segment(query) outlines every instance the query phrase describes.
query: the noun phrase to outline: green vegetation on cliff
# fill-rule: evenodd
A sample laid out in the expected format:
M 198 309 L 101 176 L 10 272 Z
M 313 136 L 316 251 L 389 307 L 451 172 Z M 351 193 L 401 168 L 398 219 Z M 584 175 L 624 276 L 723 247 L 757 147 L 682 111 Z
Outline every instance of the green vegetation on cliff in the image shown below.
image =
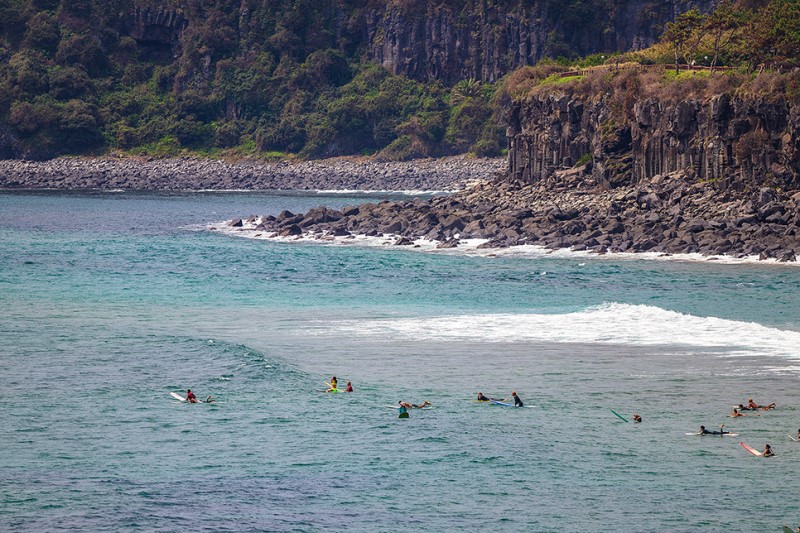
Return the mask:
M 380 152 L 386 158 L 403 159 L 470 151 L 484 155 L 498 155 L 504 146 L 501 127 L 491 104 L 494 85 L 471 80 L 449 89 L 436 82 L 422 83 L 395 74 L 364 59 L 363 19 L 368 1 L 317 2 L 310 0 L 271 2 L 234 0 L 165 2 L 120 0 L 0 0 L 0 157 L 48 157 L 62 153 L 88 153 L 110 149 L 174 156 L 188 149 L 196 153 L 236 153 L 256 156 L 298 154 L 303 158 Z
M 413 17 L 426 17 L 456 32 L 478 20 L 500 40 L 486 45 L 513 45 L 511 37 L 503 41 L 502 8 L 520 18 L 516 21 L 547 32 L 539 50 L 530 50 L 526 60 L 542 54 L 577 67 L 632 60 L 642 63 L 710 63 L 722 65 L 775 66 L 796 64 L 800 53 L 799 0 L 752 1 L 747 4 L 726 4 L 712 16 L 692 11 L 673 22 L 664 43 L 637 54 L 597 54 L 575 62 L 576 50 L 609 47 L 595 43 L 594 33 L 609 35 L 610 12 L 622 17 L 627 7 L 644 6 L 641 25 L 658 26 L 664 6 L 656 2 L 623 2 L 611 8 L 605 0 L 542 1 L 532 4 L 518 0 L 501 0 L 490 5 L 474 0 L 423 0 L 383 2 L 361 0 L 0 0 L 0 157 L 44 158 L 63 153 L 90 153 L 113 149 L 157 155 L 176 155 L 189 150 L 195 153 L 316 157 L 379 153 L 383 158 L 402 159 L 465 152 L 497 156 L 505 146 L 501 117 L 510 91 L 496 91 L 502 83 L 479 82 L 467 75 L 451 86 L 421 76 L 416 80 L 392 73 L 404 70 L 396 63 L 391 71 L 370 61 L 376 49 L 405 50 L 422 44 L 395 41 L 414 32 Z M 463 56 L 467 53 L 488 54 L 488 49 L 438 50 L 448 43 L 446 35 L 432 43 L 431 56 L 450 66 L 447 80 L 488 58 Z M 391 26 L 401 32 L 391 36 L 382 33 Z M 547 83 L 558 84 L 566 81 L 557 75 Z M 385 18 L 383 25 L 372 20 L 379 15 Z M 512 56 L 504 72 L 512 71 Z

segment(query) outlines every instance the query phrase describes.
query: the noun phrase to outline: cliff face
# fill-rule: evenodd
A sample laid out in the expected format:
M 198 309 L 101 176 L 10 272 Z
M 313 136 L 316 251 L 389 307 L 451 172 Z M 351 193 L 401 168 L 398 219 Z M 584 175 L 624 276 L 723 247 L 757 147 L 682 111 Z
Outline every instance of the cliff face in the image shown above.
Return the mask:
M 531 183 L 550 177 L 555 171 L 573 166 L 578 162 L 591 162 L 591 175 L 599 186 L 612 187 L 647 181 L 656 176 L 681 171 L 693 179 L 717 183 L 722 189 L 741 189 L 764 184 L 796 190 L 800 183 L 800 107 L 782 100 L 772 101 L 721 94 L 705 100 L 693 99 L 671 102 L 650 98 L 633 104 L 633 118 L 622 126 L 615 121 L 606 100 L 590 101 L 565 95 L 540 97 L 516 103 L 511 112 L 508 131 L 510 172 L 513 177 Z
M 324 0 L 313 3 L 314 23 L 326 28 L 327 42 L 309 42 L 308 46 L 339 48 L 349 54 L 358 53 L 392 71 L 420 81 L 437 80 L 449 85 L 468 78 L 493 82 L 516 68 L 534 64 L 544 56 L 584 56 L 592 53 L 624 51 L 646 47 L 655 42 L 667 23 L 680 13 L 695 7 L 705 12 L 714 7 L 718 0 L 625 0 L 614 2 L 611 8 L 594 0 L 557 1 L 553 0 L 471 0 L 455 1 L 417 0 L 402 2 L 388 2 L 369 0 Z M 179 39 L 187 28 L 204 24 L 206 20 L 193 20 L 181 10 L 163 7 L 134 8 L 125 18 L 125 31 L 158 60 L 164 61 L 181 53 Z M 242 47 L 246 49 L 248 40 L 284 42 L 286 28 L 269 20 L 293 9 L 290 5 L 274 6 L 255 0 L 238 0 L 229 9 L 239 14 L 236 31 Z M 188 53 L 195 53 L 190 46 L 182 46 Z
M 420 80 L 438 79 L 448 84 L 469 78 L 493 82 L 514 69 L 534 64 L 544 56 L 584 56 L 592 53 L 625 51 L 647 47 L 656 42 L 666 23 L 671 21 L 679 14 L 693 8 L 708 12 L 717 4 L 716 0 L 654 2 L 650 0 L 631 0 L 614 3 L 610 9 L 599 9 L 591 2 L 574 1 L 570 2 L 539 0 L 533 2 L 472 0 L 459 4 L 455 2 L 418 2 L 420 9 L 412 10 L 395 7 L 374 8 L 366 20 L 367 45 L 370 59 L 384 66 L 392 72 Z

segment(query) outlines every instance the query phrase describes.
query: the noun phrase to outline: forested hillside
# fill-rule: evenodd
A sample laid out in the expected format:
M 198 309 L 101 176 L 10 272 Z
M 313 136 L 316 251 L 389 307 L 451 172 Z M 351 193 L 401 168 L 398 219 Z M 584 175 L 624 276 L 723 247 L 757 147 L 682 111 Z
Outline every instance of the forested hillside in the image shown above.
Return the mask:
M 63 153 L 89 153 L 113 149 L 159 155 L 175 155 L 187 150 L 215 155 L 227 152 L 254 156 L 296 154 L 307 157 L 378 153 L 385 158 L 400 159 L 471 151 L 480 155 L 498 155 L 505 146 L 504 127 L 498 113 L 507 103 L 497 81 L 514 69 L 548 58 L 565 63 L 590 54 L 587 64 L 603 62 L 614 53 L 653 45 L 668 23 L 692 7 L 707 13 L 717 2 L 629 0 L 512 1 L 460 0 L 273 0 L 0 0 L 0 157 L 44 158 Z

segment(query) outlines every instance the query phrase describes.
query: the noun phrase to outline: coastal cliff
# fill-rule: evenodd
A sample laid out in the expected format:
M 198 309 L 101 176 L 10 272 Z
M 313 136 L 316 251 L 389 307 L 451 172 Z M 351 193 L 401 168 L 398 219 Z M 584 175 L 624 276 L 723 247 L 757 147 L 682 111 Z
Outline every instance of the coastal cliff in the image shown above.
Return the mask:
M 308 235 L 323 239 L 353 235 L 389 236 L 397 245 L 410 245 L 420 238 L 438 241 L 440 247 L 458 247 L 464 239 L 484 239 L 483 248 L 497 248 L 531 244 L 549 248 L 601 253 L 616 252 L 696 253 L 705 256 L 726 256 L 795 261 L 800 245 L 799 139 L 800 109 L 788 91 L 772 90 L 767 99 L 757 91 L 764 79 L 748 78 L 722 90 L 722 83 L 730 83 L 732 78 L 650 83 L 655 79 L 635 73 L 596 73 L 573 85 L 544 86 L 517 100 L 509 114 L 509 174 L 486 181 L 449 197 L 409 202 L 369 204 L 336 212 L 329 210 L 252 219 L 240 229 L 286 237 Z
M 679 99 L 649 95 L 623 95 L 623 99 L 630 99 L 629 108 L 615 113 L 613 108 L 621 97 L 605 93 L 589 95 L 558 90 L 540 93 L 515 103 L 510 113 L 508 128 L 510 175 L 528 183 L 548 178 L 557 170 L 573 167 L 578 161 L 590 162 L 591 176 L 599 187 L 612 188 L 619 185 L 644 183 L 658 176 L 681 171 L 694 180 L 712 183 L 722 189 L 743 190 L 765 185 L 787 189 L 798 188 L 800 172 L 800 106 L 779 94 L 770 96 L 739 95 L 734 91 Z M 618 86 L 618 90 L 626 91 L 630 87 Z
M 666 23 L 674 20 L 675 16 L 692 8 L 707 11 L 716 6 L 716 1 L 695 1 L 691 2 L 635 0 L 614 3 L 609 10 L 605 5 L 599 9 L 591 2 L 512 1 L 490 2 L 474 0 L 465 2 L 412 2 L 413 7 L 388 4 L 374 5 L 365 18 L 365 29 L 370 59 L 392 71 L 422 81 L 439 80 L 449 85 L 468 78 L 493 82 L 515 69 L 536 63 L 543 57 L 582 56 L 594 53 L 636 50 L 655 44 L 663 31 Z

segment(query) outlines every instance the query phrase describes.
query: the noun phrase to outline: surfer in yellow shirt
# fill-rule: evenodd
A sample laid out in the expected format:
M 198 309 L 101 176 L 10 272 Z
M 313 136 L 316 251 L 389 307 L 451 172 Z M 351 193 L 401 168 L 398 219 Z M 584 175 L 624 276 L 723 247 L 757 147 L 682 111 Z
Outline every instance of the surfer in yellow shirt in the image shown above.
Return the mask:
M 336 376 L 332 376 L 332 377 L 329 384 L 331 386 L 325 391 L 328 392 L 338 391 L 337 386 L 337 380 Z

